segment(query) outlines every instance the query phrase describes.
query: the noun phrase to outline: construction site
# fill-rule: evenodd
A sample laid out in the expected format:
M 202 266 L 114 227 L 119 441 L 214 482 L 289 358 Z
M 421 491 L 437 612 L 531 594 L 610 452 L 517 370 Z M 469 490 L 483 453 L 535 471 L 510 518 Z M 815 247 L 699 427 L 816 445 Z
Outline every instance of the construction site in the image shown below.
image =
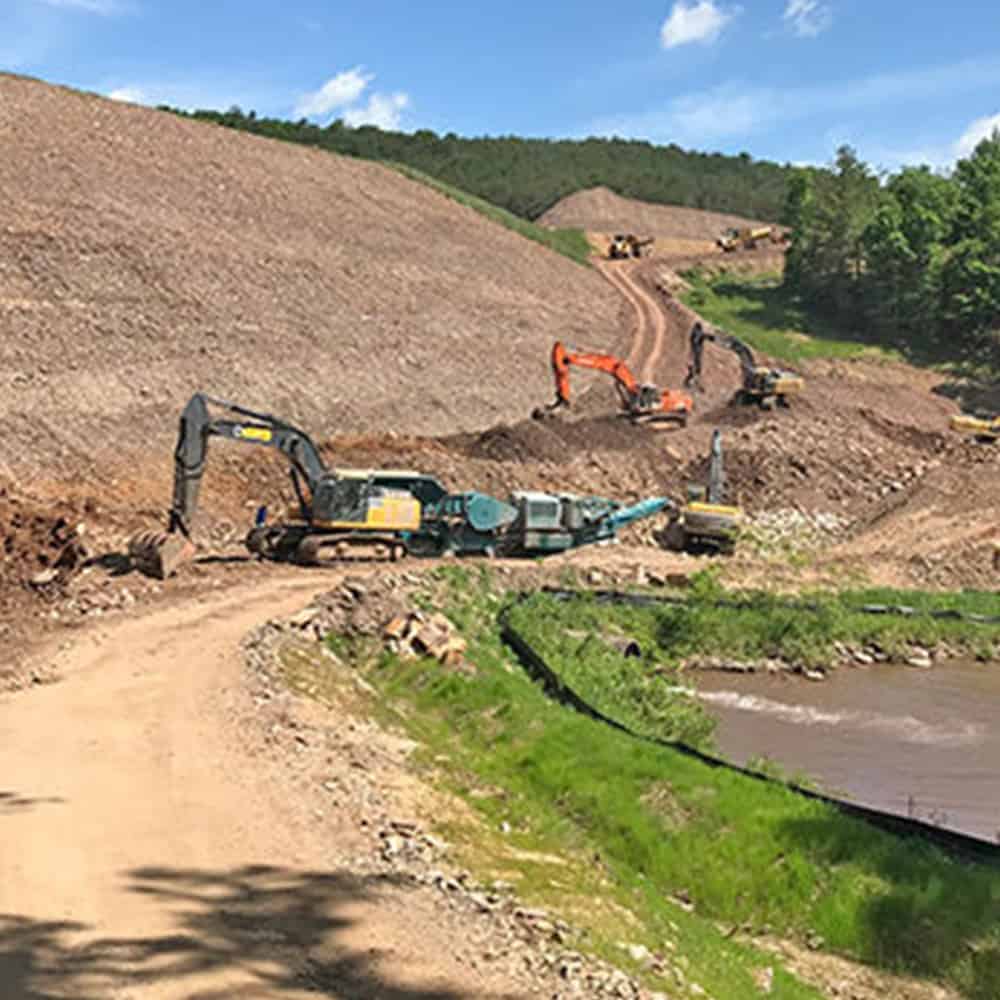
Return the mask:
M 851 575 L 868 585 L 935 590 L 996 590 L 1000 582 L 1000 454 L 993 427 L 961 425 L 963 387 L 936 370 L 881 357 L 784 363 L 756 352 L 685 305 L 685 270 L 698 266 L 754 275 L 780 271 L 786 244 L 778 230 L 756 220 L 629 201 L 604 188 L 578 192 L 545 213 L 543 227 L 582 229 L 594 251 L 584 267 L 383 166 L 244 134 L 0 73 L 0 182 L 6 200 L 0 232 L 0 416 L 5 430 L 0 456 L 0 686 L 9 707 L 85 677 L 74 711 L 93 714 L 96 746 L 128 754 L 125 715 L 144 702 L 137 679 L 110 669 L 111 658 L 151 655 L 157 685 L 169 683 L 175 661 L 207 675 L 241 635 L 353 575 L 413 572 L 440 564 L 489 565 L 551 581 L 567 570 L 604 584 L 680 580 L 714 566 L 733 584 L 766 588 L 833 585 Z M 171 695 L 193 712 L 190 737 L 223 756 L 211 766 L 240 768 L 214 728 L 221 701 L 202 679 L 196 691 Z M 35 719 L 10 767 L 42 752 L 38 727 L 61 725 L 55 698 L 22 709 Z M 699 510 L 740 520 L 725 541 L 694 528 Z M 314 808 L 309 799 L 279 836 L 291 853 Z M 937 996 L 882 985 L 852 996 Z M 178 810 L 195 809 L 193 785 L 169 793 Z M 731 251 L 719 241 L 757 232 L 760 242 Z M 233 860 L 253 858 L 249 842 L 234 834 Z M 343 499 L 350 469 L 368 492 Z M 212 824 L 237 803 L 238 791 L 219 801 Z M 374 550 L 353 558 L 360 525 Z M 20 792 L 19 776 L 7 767 L 0 788 Z M 253 753 L 266 754 L 265 734 L 250 738 Z M 324 508 L 323 483 L 342 492 Z M 408 916 L 400 909 L 390 918 L 402 934 Z M 160 781 L 152 764 L 141 780 Z

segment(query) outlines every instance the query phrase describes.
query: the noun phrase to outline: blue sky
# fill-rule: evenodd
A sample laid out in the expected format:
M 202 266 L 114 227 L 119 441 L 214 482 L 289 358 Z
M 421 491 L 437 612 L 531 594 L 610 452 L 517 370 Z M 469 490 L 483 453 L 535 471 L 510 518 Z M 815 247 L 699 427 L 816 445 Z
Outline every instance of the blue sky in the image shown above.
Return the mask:
M 429 128 L 441 133 L 570 137 L 616 135 L 780 161 L 826 163 L 838 145 L 850 142 L 865 160 L 888 170 L 915 161 L 946 167 L 1000 121 L 1000 3 L 955 0 L 947 8 L 905 0 L 685 0 L 613 4 L 603 0 L 507 0 L 503 3 L 413 2 L 326 3 L 303 0 L 0 0 L 0 68 L 142 103 L 224 108 L 237 104 L 265 115 L 413 129 Z

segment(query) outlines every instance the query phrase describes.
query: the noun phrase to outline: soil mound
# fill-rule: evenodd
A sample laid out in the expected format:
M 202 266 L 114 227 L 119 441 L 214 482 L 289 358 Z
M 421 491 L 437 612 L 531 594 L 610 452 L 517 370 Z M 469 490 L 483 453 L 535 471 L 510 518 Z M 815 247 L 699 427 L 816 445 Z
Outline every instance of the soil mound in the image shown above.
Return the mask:
M 603 233 L 631 232 L 682 241 L 692 241 L 692 249 L 705 240 L 712 243 L 725 228 L 768 224 L 757 220 L 750 220 L 739 216 L 684 207 L 655 204 L 623 197 L 602 186 L 575 193 L 561 200 L 540 217 L 539 224 L 556 228 L 574 228 Z
M 5 444 L 0 473 L 58 460 L 65 471 L 91 465 L 97 453 L 170 452 L 179 410 L 196 389 L 292 419 L 316 436 L 381 429 L 423 434 L 469 431 L 520 418 L 552 390 L 547 355 L 553 340 L 614 328 L 619 300 L 598 275 L 489 221 L 470 209 L 381 165 L 261 138 L 0 73 L 0 186 L 6 198 L 0 241 L 0 369 Z

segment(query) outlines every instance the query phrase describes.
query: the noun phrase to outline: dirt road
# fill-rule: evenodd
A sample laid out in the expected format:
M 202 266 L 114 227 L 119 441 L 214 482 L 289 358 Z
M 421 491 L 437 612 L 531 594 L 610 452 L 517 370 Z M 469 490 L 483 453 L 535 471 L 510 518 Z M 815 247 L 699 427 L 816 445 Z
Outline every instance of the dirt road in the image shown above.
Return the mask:
M 256 698 L 237 647 L 242 635 L 271 616 L 292 613 L 338 574 L 278 570 L 268 582 L 142 614 L 79 640 L 59 656 L 63 682 L 0 699 L 0 992 L 5 1000 L 315 997 L 390 998 L 401 1000 L 522 995 L 502 988 L 499 974 L 476 972 L 460 947 L 470 933 L 457 933 L 426 891 L 357 875 L 345 862 L 361 837 L 356 818 L 332 808 L 321 780 L 337 767 L 351 767 L 287 728 L 287 720 Z
M 625 264 L 618 265 L 595 261 L 598 268 L 604 276 L 631 306 L 634 311 L 633 339 L 627 358 L 627 363 L 634 368 L 639 379 L 644 382 L 653 382 L 656 370 L 664 350 L 666 334 L 666 325 L 663 312 L 653 297 L 634 280 L 630 268 Z

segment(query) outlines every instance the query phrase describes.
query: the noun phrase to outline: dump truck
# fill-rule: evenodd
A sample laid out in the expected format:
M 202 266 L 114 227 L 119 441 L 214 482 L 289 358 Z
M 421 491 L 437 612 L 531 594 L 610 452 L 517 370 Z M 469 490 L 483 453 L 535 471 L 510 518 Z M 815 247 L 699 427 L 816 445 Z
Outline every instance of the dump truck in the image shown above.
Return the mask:
M 652 246 L 655 241 L 654 237 L 640 238 L 634 234 L 617 234 L 612 237 L 608 250 L 608 259 L 617 259 L 638 258 L 642 256 L 645 247 Z
M 753 250 L 761 243 L 779 244 L 785 239 L 783 235 L 775 226 L 761 226 L 757 227 L 731 227 L 725 230 L 716 240 L 717 246 L 725 253 L 732 252 L 740 249 Z

